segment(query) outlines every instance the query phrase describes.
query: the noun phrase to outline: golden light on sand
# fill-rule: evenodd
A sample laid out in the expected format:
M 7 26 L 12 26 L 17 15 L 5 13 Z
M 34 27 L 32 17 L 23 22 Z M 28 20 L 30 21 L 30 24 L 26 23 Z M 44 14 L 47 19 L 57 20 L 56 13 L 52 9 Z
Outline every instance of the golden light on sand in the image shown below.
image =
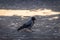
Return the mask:
M 31 11 L 29 10 L 8 10 L 0 9 L 0 16 L 11 16 L 15 15 L 20 16 L 30 16 L 39 15 L 46 16 L 51 15 L 60 14 L 60 12 L 55 12 L 51 10 L 46 9 L 42 10 L 39 10 L 41 9 Z

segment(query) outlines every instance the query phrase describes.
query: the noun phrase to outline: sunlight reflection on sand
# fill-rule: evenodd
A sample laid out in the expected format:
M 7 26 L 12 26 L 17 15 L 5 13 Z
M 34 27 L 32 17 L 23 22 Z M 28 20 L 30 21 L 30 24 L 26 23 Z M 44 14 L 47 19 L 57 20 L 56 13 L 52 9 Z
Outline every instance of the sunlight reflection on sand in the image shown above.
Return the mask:
M 0 16 L 11 16 L 15 15 L 20 16 L 32 16 L 37 15 L 46 16 L 51 15 L 60 14 L 60 12 L 55 12 L 49 9 L 39 10 L 41 9 L 35 10 L 30 11 L 32 10 L 12 10 L 0 9 Z

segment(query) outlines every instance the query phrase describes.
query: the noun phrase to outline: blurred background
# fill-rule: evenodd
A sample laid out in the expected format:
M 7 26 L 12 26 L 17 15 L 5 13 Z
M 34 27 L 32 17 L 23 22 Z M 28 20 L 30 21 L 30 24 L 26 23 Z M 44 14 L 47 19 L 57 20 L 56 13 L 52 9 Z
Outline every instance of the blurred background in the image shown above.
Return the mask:
M 0 0 L 0 40 L 60 40 L 60 0 Z M 33 15 L 36 19 L 34 26 L 33 25 L 32 30 L 35 32 L 28 32 L 22 31 L 24 32 L 18 32 L 16 31 L 17 29 L 18 28 L 23 25 L 23 24 L 29 20 L 30 20 L 30 19 Z

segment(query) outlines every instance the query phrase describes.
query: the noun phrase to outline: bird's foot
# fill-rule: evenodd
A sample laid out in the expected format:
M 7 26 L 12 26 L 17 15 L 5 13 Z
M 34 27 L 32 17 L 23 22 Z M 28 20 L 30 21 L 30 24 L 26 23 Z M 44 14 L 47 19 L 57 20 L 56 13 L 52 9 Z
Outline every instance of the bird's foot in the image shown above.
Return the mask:
M 27 29 L 24 31 L 29 32 L 34 32 L 31 30 Z

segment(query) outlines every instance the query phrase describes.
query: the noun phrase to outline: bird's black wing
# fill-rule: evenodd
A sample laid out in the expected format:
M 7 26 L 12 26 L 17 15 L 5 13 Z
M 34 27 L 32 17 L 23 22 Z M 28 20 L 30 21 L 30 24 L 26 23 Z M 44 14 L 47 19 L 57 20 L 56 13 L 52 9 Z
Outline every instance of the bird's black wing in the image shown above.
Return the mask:
M 16 30 L 18 31 L 25 28 L 27 26 L 25 24 L 23 25 L 19 28 Z

